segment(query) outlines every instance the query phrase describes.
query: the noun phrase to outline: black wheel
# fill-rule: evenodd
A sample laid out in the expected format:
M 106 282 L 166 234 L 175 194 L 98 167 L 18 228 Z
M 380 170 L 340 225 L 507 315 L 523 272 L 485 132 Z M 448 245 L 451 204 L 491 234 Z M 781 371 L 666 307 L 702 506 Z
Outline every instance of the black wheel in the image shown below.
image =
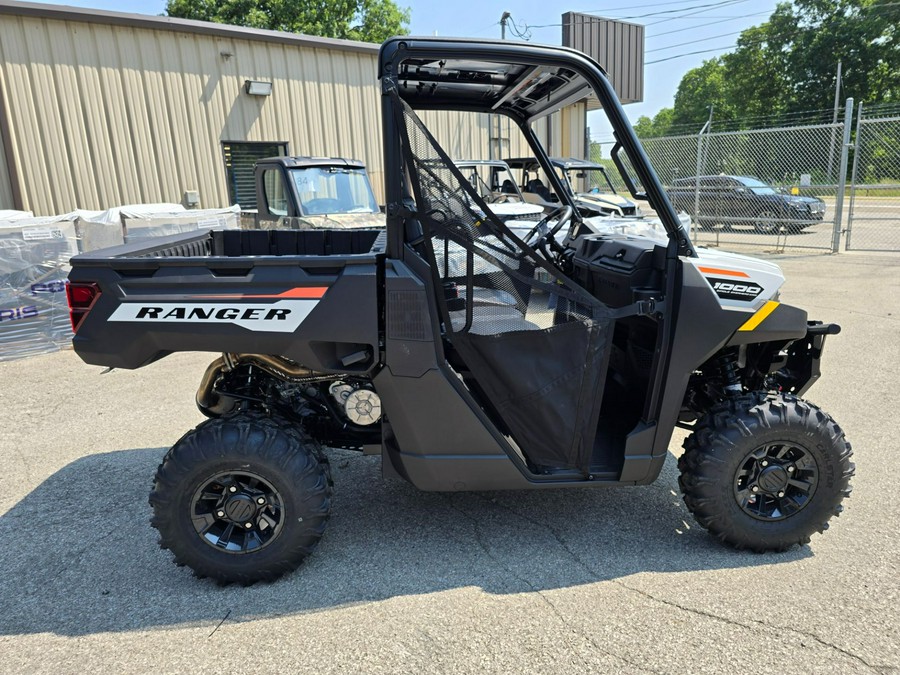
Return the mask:
M 807 544 L 812 534 L 827 529 L 829 520 L 842 511 L 841 501 L 850 494 L 849 481 L 854 472 L 851 446 L 834 420 L 814 405 L 791 395 L 776 395 L 756 392 L 713 407 L 698 423 L 695 431 L 684 443 L 685 452 L 679 460 L 680 485 L 686 505 L 700 524 L 725 543 L 737 548 L 760 552 L 785 550 L 795 544 Z
M 760 233 L 765 234 L 777 234 L 782 231 L 782 225 L 777 221 L 778 219 L 777 215 L 772 210 L 762 210 L 757 216 L 754 222 L 755 229 Z
M 277 418 L 270 418 L 258 413 L 247 412 L 208 421 L 186 434 L 169 451 L 158 470 L 150 500 L 153 511 L 152 525 L 160 532 L 160 546 L 173 552 L 176 564 L 189 566 L 200 577 L 210 577 L 221 583 L 271 581 L 296 568 L 314 549 L 323 533 L 330 513 L 332 488 L 327 462 L 318 444 L 300 430 Z

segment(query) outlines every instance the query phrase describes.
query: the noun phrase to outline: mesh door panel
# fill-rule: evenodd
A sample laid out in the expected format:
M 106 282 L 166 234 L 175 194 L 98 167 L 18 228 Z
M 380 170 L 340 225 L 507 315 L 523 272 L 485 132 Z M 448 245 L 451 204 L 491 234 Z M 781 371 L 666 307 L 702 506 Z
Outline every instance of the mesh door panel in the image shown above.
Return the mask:
M 409 107 L 397 97 L 406 162 L 415 193 L 418 217 L 425 234 L 425 253 L 433 269 L 445 332 L 505 427 L 535 468 L 578 468 L 587 474 L 610 347 L 613 322 L 607 308 L 562 274 L 499 221 Z M 462 301 L 447 302 L 445 288 L 453 285 Z

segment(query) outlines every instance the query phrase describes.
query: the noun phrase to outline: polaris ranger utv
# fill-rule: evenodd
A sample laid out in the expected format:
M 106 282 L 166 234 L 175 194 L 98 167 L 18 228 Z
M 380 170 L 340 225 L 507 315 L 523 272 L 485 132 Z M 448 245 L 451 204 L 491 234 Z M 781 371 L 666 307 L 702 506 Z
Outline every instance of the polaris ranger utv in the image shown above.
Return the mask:
M 122 368 L 138 368 L 176 351 L 221 351 L 201 379 L 196 403 L 210 419 L 182 437 L 161 462 L 150 497 L 154 526 L 178 563 L 221 582 L 269 581 L 293 569 L 316 547 L 329 517 L 333 487 L 323 446 L 346 447 L 381 455 L 383 473 L 434 491 L 571 488 L 649 484 L 660 474 L 675 425 L 693 428 L 679 463 L 684 501 L 700 523 L 727 545 L 757 551 L 780 551 L 805 542 L 839 512 L 853 472 L 850 447 L 833 418 L 801 398 L 818 377 L 824 341 L 838 326 L 808 321 L 805 311 L 778 302 L 783 276 L 773 263 L 695 248 L 686 236 L 601 67 L 580 52 L 543 46 L 433 38 L 393 38 L 380 49 L 387 228 L 382 230 L 305 229 L 193 233 L 73 257 L 68 293 L 78 354 L 89 363 Z M 497 218 L 421 121 L 416 110 L 438 109 L 507 115 L 522 131 L 558 195 L 567 195 L 532 129 L 534 121 L 586 96 L 593 89 L 619 140 L 613 156 L 635 199 L 647 199 L 666 225 L 665 239 L 592 234 L 566 201 L 519 238 Z

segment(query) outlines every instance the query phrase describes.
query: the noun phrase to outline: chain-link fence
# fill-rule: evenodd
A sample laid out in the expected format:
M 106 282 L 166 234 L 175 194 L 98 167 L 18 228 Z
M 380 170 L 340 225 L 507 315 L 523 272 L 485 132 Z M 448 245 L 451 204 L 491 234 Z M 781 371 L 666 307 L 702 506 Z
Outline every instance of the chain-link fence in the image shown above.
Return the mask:
M 845 242 L 847 250 L 871 250 L 900 251 L 900 115 L 881 116 L 876 110 L 870 116 L 861 107 L 857 124 L 850 196 L 849 216 Z
M 676 210 L 691 216 L 693 240 L 699 244 L 772 251 L 794 248 L 832 250 L 836 231 L 840 230 L 842 223 L 843 186 L 846 178 L 846 153 L 842 153 L 847 130 L 844 122 L 836 123 L 643 139 L 642 143 Z M 607 163 L 611 147 L 592 144 L 592 160 Z M 848 105 L 847 116 L 853 115 Z

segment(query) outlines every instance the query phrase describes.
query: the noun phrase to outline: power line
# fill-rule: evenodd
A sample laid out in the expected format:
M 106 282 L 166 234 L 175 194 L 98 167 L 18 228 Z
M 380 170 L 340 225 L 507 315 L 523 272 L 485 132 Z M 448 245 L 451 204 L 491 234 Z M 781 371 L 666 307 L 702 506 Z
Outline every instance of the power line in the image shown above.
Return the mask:
M 645 65 L 652 65 L 689 56 L 721 51 L 726 51 L 735 47 L 738 44 L 735 42 L 727 46 L 706 49 L 683 53 L 645 62 Z M 900 6 L 900 2 L 894 2 L 869 7 L 864 9 L 868 12 L 877 11 L 886 8 Z M 764 43 L 777 36 L 764 36 L 758 40 L 746 42 L 740 46 L 757 46 Z M 715 36 L 693 42 L 698 42 L 725 36 Z M 665 48 L 650 51 L 659 51 L 667 48 Z M 692 42 L 682 43 L 685 44 L 691 44 Z
M 645 62 L 645 65 L 651 65 L 678 59 L 689 56 L 719 51 L 726 51 L 735 47 L 735 43 L 730 44 L 730 45 L 714 48 L 683 53 L 672 56 Z
M 771 15 L 771 12 L 757 12 L 740 16 L 722 19 L 704 24 L 696 25 L 646 36 L 648 39 L 681 32 L 698 29 L 704 27 L 730 21 L 743 18 L 747 18 L 764 15 Z
M 729 6 L 746 2 L 750 0 L 719 0 L 715 2 L 676 9 L 642 14 L 614 17 L 608 17 L 617 20 L 627 20 L 645 18 L 659 16 L 703 8 L 699 11 L 690 13 L 684 17 L 670 17 L 664 20 L 673 20 L 688 17 L 715 7 Z M 558 27 L 566 25 L 565 23 L 554 23 L 550 24 L 525 25 L 528 27 L 536 29 L 552 27 Z M 575 25 L 576 22 L 572 22 L 568 25 Z M 607 10 L 607 12 L 612 11 L 619 11 L 617 10 Z M 584 14 L 590 14 L 585 11 Z
M 484 32 L 496 26 L 500 25 L 500 21 L 494 21 L 489 25 L 477 30 L 470 33 L 470 35 L 474 36 Z
M 673 17 L 669 17 L 653 22 L 645 24 L 645 26 L 650 26 L 669 21 L 676 20 L 682 20 L 693 17 L 699 14 L 704 14 L 709 10 L 705 9 L 701 9 L 681 16 Z M 747 0 L 732 0 L 729 2 L 724 2 L 717 6 L 731 6 L 745 2 Z M 703 18 L 710 18 L 708 15 Z
M 709 8 L 736 5 L 750 0 L 720 0 L 716 2 L 687 7 L 675 10 L 665 10 L 658 12 L 654 12 L 646 14 L 621 17 L 623 19 L 631 19 L 667 15 L 690 10 L 698 9 L 705 11 Z M 670 17 L 664 20 L 671 20 L 683 18 L 702 12 L 698 11 L 684 16 L 686 17 Z
M 634 5 L 612 8 L 606 8 L 594 10 L 585 10 L 578 13 L 596 15 L 602 15 L 608 12 L 621 11 L 627 11 L 649 7 L 653 7 L 668 6 L 678 4 L 684 4 L 689 2 L 693 2 L 696 0 L 674 0 L 674 1 L 658 3 L 654 3 L 643 5 Z
M 661 47 L 649 50 L 645 50 L 645 54 L 672 49 L 678 47 L 702 42 L 706 42 L 710 40 L 734 35 L 738 35 L 744 32 L 744 30 L 718 35 L 696 40 L 674 44 L 665 47 Z
M 527 23 L 521 30 L 511 15 L 507 18 L 511 26 L 510 30 L 512 34 L 521 39 L 527 41 L 533 36 Z

